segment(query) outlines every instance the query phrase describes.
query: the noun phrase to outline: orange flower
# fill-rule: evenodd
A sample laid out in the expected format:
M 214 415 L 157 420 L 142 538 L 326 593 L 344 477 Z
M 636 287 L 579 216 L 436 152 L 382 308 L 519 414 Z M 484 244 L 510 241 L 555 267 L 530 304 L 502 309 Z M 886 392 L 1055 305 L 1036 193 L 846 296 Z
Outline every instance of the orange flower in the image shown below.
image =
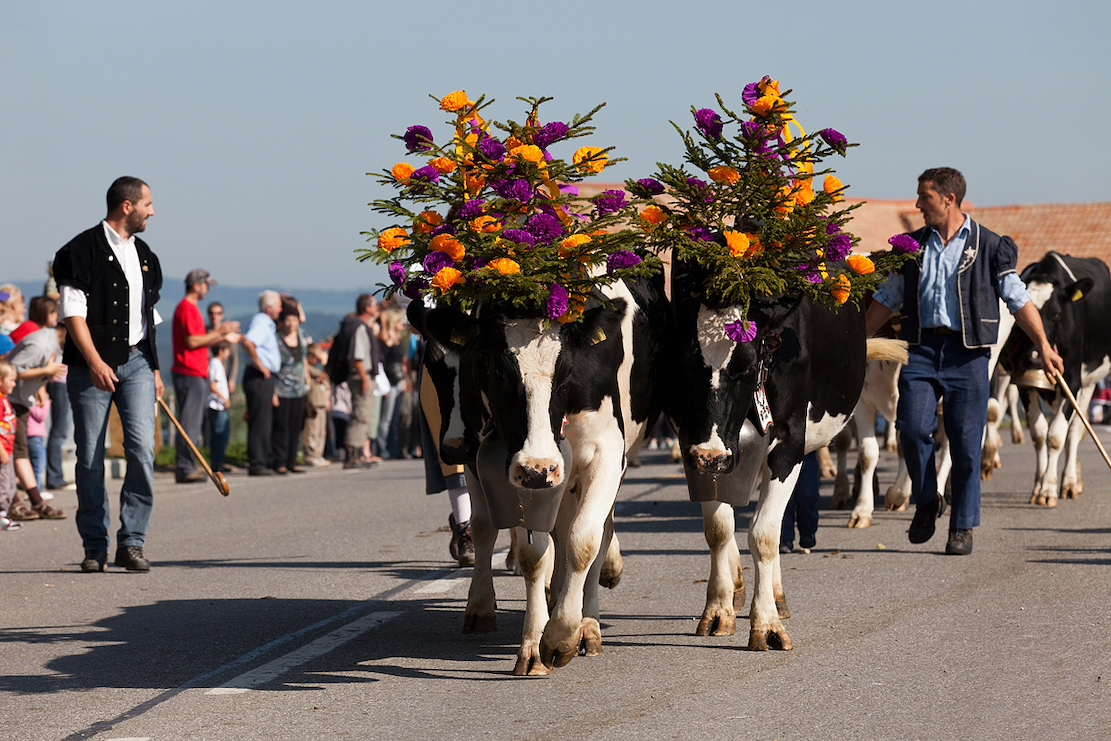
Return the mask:
M 724 236 L 731 256 L 736 257 L 744 257 L 750 248 L 750 241 L 746 235 L 732 230 L 724 230 Z
M 466 174 L 466 188 L 469 194 L 473 196 L 478 194 L 485 185 L 486 180 L 484 176 L 477 174 Z
M 396 249 L 404 246 L 410 243 L 409 235 L 402 227 L 394 227 L 383 231 L 379 234 L 378 241 L 378 247 L 388 253 Z
M 839 305 L 843 304 L 848 300 L 851 287 L 851 283 L 849 279 L 846 275 L 842 274 L 837 277 L 836 285 L 831 289 L 831 293 Z
M 782 104 L 782 101 L 777 94 L 765 94 L 759 98 L 753 103 L 752 108 L 753 112 L 757 115 L 762 116 L 766 115 L 774 109 L 778 105 Z
M 792 193 L 790 186 L 783 186 L 779 191 L 780 202 L 776 205 L 775 210 L 778 215 L 785 217 L 792 212 L 795 204 L 795 199 Z
M 557 322 L 565 324 L 576 321 L 581 317 L 585 307 L 585 300 L 581 294 L 572 294 L 569 299 L 569 305 L 565 313 L 557 318 Z
M 400 182 L 404 182 L 408 181 L 415 169 L 412 165 L 404 162 L 396 163 L 391 170 L 391 175 Z
M 865 275 L 873 273 L 875 269 L 874 263 L 867 257 L 862 255 L 850 254 L 846 259 L 848 265 L 853 272 L 859 275 Z
M 717 166 L 709 169 L 708 174 L 710 179 L 717 183 L 725 182 L 730 185 L 734 184 L 739 180 L 740 176 L 738 172 L 734 169 L 726 166 Z
M 538 146 L 532 145 L 521 145 L 510 150 L 509 153 L 511 157 L 524 162 L 530 162 L 536 164 L 544 161 L 543 151 Z
M 844 187 L 841 181 L 835 176 L 831 174 L 826 176 L 823 182 L 823 190 L 831 195 L 834 202 L 840 201 L 843 197 L 842 190 Z
M 503 275 L 520 273 L 520 265 L 515 261 L 508 258 L 497 258 L 488 262 L 487 267 L 493 268 Z
M 502 224 L 493 217 L 488 215 L 484 215 L 476 218 L 470 222 L 470 226 L 475 232 L 490 233 L 494 233 L 501 230 Z
M 430 161 L 430 164 L 438 170 L 442 174 L 448 174 L 452 172 L 456 169 L 455 163 L 449 159 L 441 156 Z
M 510 152 L 514 149 L 523 145 L 523 142 L 514 136 L 509 136 L 504 143 L 506 150 Z
M 667 214 L 663 209 L 655 205 L 648 205 L 639 215 L 640 219 L 650 225 L 656 225 L 661 223 L 667 219 Z
M 815 195 L 812 188 L 808 182 L 801 183 L 796 181 L 795 199 L 798 206 L 805 206 L 813 202 Z
M 442 224 L 444 220 L 442 216 L 435 211 L 427 210 L 420 213 L 416 218 L 415 231 L 419 233 L 427 234 L 432 232 L 436 227 Z
M 774 94 L 776 97 L 780 97 L 779 81 L 768 78 L 761 80 L 759 84 L 760 92 L 764 95 Z
M 453 261 L 459 261 L 465 254 L 465 249 L 462 243 L 450 234 L 442 233 L 437 235 L 431 240 L 430 247 L 433 251 L 441 251 L 446 253 L 451 257 Z
M 583 169 L 596 173 L 601 173 L 609 159 L 601 147 L 585 146 L 578 149 L 573 156 L 573 163 Z
M 590 236 L 583 234 L 574 234 L 562 240 L 558 252 L 559 256 L 565 258 L 572 256 L 577 252 L 579 247 L 592 241 Z
M 435 274 L 431 281 L 431 285 L 436 288 L 442 293 L 445 293 L 456 284 L 465 283 L 465 279 L 460 271 L 452 267 L 444 267 Z
M 441 110 L 456 112 L 472 104 L 464 91 L 459 90 L 448 94 L 441 99 L 440 106 Z

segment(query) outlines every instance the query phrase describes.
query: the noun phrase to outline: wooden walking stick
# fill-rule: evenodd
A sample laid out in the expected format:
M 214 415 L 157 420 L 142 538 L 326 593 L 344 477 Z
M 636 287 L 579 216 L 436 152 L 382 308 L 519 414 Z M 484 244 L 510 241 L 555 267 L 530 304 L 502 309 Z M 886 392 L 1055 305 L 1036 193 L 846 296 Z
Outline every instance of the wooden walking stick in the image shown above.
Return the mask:
M 1073 406 L 1087 431 L 1093 440 L 1107 465 L 1111 468 L 1111 460 L 1088 420 L 1086 412 L 1080 408 L 1073 394 L 1064 379 L 1050 366 L 1046 363 L 1046 372 L 1048 376 L 1059 384 L 1066 397 Z
M 160 397 L 158 401 L 179 433 L 185 440 L 196 458 L 210 477 L 222 495 L 228 496 L 230 492 L 229 486 L 224 476 L 219 472 L 214 472 L 176 418 L 164 400 Z

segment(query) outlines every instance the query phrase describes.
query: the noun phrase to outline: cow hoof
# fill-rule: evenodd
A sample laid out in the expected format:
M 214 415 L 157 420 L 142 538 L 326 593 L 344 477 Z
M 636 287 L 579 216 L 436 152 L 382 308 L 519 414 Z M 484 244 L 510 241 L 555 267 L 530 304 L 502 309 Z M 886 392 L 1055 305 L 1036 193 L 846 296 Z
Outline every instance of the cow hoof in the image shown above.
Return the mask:
M 993 461 L 982 461 L 980 474 L 982 482 L 990 479 L 993 475 L 995 466 Z
M 600 627 L 597 621 L 591 618 L 588 618 L 583 620 L 582 639 L 580 649 L 581 654 L 588 657 L 597 656 L 603 654 L 602 641 L 600 631 Z
M 540 644 L 540 656 L 544 665 L 549 668 L 560 668 L 567 665 L 580 651 L 583 633 L 581 624 L 579 629 L 575 631 L 566 639 L 559 641 L 549 638 L 549 634 L 546 630 Z
M 496 614 L 487 614 L 465 613 L 462 632 L 465 634 L 494 632 L 497 630 L 496 625 Z
M 1075 484 L 1069 484 L 1062 487 L 1061 498 L 1072 499 L 1078 499 L 1083 490 L 1082 486 Z
M 775 600 L 775 604 L 777 609 L 778 615 L 780 619 L 786 619 L 791 618 L 785 597 L 784 598 Z
M 869 527 L 872 525 L 872 517 L 869 515 L 861 515 L 853 514 L 848 521 L 848 527 L 861 529 Z
M 514 676 L 546 676 L 550 674 L 550 668 L 544 664 L 536 647 L 528 649 L 522 648 L 517 659 L 513 672 Z
M 1020 426 L 1016 425 L 1012 425 L 1012 442 L 1015 444 L 1025 444 L 1025 436 Z
M 719 608 L 705 612 L 696 629 L 695 635 L 701 637 L 712 636 L 716 637 L 732 635 L 736 633 L 736 620 L 735 613 L 729 614 Z
M 784 650 L 791 650 L 792 646 L 791 642 L 785 630 L 779 629 L 750 629 L 749 650 L 756 651 L 768 651 L 769 649 Z

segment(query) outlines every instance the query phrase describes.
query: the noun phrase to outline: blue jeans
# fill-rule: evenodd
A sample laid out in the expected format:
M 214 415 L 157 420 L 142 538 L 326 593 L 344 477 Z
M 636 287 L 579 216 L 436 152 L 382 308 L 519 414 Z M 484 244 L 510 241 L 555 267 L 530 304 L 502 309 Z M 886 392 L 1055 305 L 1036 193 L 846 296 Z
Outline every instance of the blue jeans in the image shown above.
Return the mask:
M 816 451 L 804 457 L 798 479 L 784 515 L 781 527 L 781 544 L 794 544 L 794 529 L 797 521 L 799 533 L 799 546 L 805 548 L 813 548 L 816 544 L 816 535 L 819 517 L 819 470 Z
M 47 466 L 46 481 L 47 489 L 59 489 L 66 485 L 62 466 L 63 454 L 63 446 L 73 425 L 71 406 L 67 390 L 67 383 L 50 381 L 46 386 L 51 402 L 51 427 L 47 440 Z
M 78 501 L 76 522 L 85 550 L 107 552 L 109 543 L 110 512 L 104 474 L 105 438 L 111 401 L 116 403 L 123 428 L 126 472 L 120 494 L 120 528 L 117 534 L 117 546 L 143 546 L 150 518 L 153 498 L 154 433 L 155 427 L 155 393 L 152 361 L 144 344 L 143 349 L 132 352 L 126 362 L 113 369 L 119 380 L 113 393 L 94 388 L 87 365 L 71 366 L 68 379 L 68 389 L 74 417 L 76 452 L 76 478 Z
M 47 454 L 46 451 L 46 438 L 42 436 L 28 436 L 28 456 L 33 468 L 36 484 L 41 491 L 46 488 L 44 484 Z
M 952 506 L 950 521 L 950 529 L 969 529 L 980 525 L 980 455 L 989 394 L 989 349 L 966 349 L 959 334 L 939 334 L 923 330 L 922 343 L 909 347 L 909 361 L 900 374 L 897 426 L 912 487 L 912 498 L 916 505 L 929 502 L 938 493 L 934 449 L 934 436 L 937 426 L 936 406 L 939 398 L 944 399 L 944 424 L 950 447 L 953 465 L 951 475 Z
M 211 465 L 214 471 L 218 471 L 224 464 L 226 449 L 229 438 L 229 416 L 227 410 L 218 410 L 209 408 L 208 413 L 211 432 L 210 445 L 210 451 Z

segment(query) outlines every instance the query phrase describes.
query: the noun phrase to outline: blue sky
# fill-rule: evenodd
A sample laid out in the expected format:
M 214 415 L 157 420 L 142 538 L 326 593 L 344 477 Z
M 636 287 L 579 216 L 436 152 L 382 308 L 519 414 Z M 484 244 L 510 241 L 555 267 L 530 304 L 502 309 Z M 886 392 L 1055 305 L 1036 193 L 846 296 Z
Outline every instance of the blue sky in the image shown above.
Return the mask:
M 799 120 L 808 130 L 835 127 L 861 146 L 833 164 L 854 197 L 913 198 L 916 175 L 931 165 L 958 166 L 969 180 L 969 199 L 980 205 L 1111 200 L 1111 156 L 1101 137 L 1111 115 L 1111 46 L 1103 36 L 1111 15 L 1107 2 L 683 2 L 454 3 L 274 2 L 263 3 L 7 2 L 0 9 L 0 197 L 4 204 L 1 280 L 36 280 L 56 248 L 103 217 L 104 191 L 116 176 L 130 173 L 151 183 L 156 212 L 144 235 L 162 260 L 169 287 L 198 265 L 228 285 L 365 289 L 384 279 L 381 269 L 353 261 L 364 229 L 386 225 L 365 204 L 385 193 L 366 175 L 404 159 L 404 147 L 388 136 L 418 122 L 444 133 L 444 116 L 428 97 L 460 89 L 497 98 L 491 118 L 522 118 L 518 95 L 552 95 L 546 118 L 564 120 L 605 100 L 595 141 L 630 159 L 602 175 L 607 181 L 648 175 L 657 161 L 680 162 L 682 149 L 668 119 L 688 127 L 690 106 L 713 106 L 715 91 L 734 104 L 745 84 L 767 73 L 795 91 Z

